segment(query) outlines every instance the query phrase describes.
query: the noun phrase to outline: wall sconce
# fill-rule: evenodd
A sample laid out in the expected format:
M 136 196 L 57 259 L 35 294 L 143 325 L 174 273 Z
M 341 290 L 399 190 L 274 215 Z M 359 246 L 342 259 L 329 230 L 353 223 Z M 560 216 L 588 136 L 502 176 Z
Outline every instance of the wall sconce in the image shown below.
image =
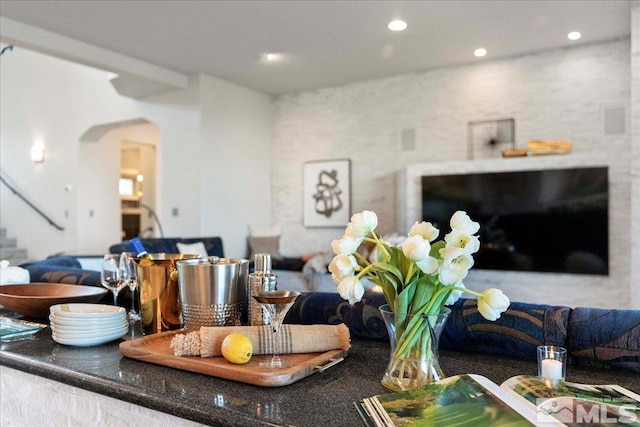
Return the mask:
M 31 148 L 31 160 L 35 163 L 42 163 L 44 160 L 44 146 L 41 144 L 34 144 Z

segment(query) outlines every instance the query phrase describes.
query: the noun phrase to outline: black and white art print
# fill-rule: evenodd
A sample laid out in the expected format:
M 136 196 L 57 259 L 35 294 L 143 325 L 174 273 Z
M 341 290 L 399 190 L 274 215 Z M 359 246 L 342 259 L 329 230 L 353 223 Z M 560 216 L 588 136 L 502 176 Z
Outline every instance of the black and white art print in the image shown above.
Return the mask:
M 346 227 L 351 215 L 350 182 L 350 159 L 305 162 L 303 170 L 303 218 L 305 227 Z

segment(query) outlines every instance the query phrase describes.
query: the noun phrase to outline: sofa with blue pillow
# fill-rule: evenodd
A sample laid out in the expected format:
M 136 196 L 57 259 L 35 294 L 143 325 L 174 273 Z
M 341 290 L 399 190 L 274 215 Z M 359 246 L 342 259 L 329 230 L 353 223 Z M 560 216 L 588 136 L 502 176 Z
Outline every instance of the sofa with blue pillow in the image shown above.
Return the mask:
M 569 353 L 569 363 L 607 368 L 625 369 L 640 372 L 640 310 L 620 310 L 593 308 L 579 308 L 512 302 L 508 310 L 495 321 L 489 321 L 483 318 L 477 309 L 477 301 L 472 299 L 459 299 L 452 307 L 440 343 L 442 349 L 465 352 L 504 355 L 521 359 L 536 360 L 536 347 L 540 345 L 558 345 L 567 348 Z M 382 294 L 366 293 L 361 302 L 351 306 L 337 294 L 319 293 L 310 293 L 299 296 L 285 320 L 292 323 L 311 324 L 333 324 L 344 323 L 348 326 L 353 337 L 373 339 L 388 339 L 386 328 L 378 308 L 386 302 Z
M 460 299 L 453 305 L 440 342 L 441 349 L 475 353 L 499 354 L 518 358 L 536 360 L 536 346 L 544 344 L 559 345 L 568 348 L 570 363 L 640 372 L 640 310 L 620 310 L 593 308 L 579 308 L 512 302 L 508 310 L 498 319 L 492 322 L 485 319 L 479 313 L 476 301 L 472 299 Z M 313 292 L 301 294 L 288 314 L 285 322 L 303 324 L 334 324 L 343 323 L 348 326 L 353 337 L 384 340 L 389 338 L 378 308 L 386 302 L 382 294 L 366 293 L 361 302 L 351 305 L 336 293 Z M 71 257 L 56 257 L 42 261 L 22 264 L 30 273 L 32 282 L 53 282 L 100 286 L 100 272 L 83 270 L 77 260 Z M 112 303 L 112 297 L 108 293 L 101 303 Z M 123 303 L 127 304 L 128 288 L 123 293 Z

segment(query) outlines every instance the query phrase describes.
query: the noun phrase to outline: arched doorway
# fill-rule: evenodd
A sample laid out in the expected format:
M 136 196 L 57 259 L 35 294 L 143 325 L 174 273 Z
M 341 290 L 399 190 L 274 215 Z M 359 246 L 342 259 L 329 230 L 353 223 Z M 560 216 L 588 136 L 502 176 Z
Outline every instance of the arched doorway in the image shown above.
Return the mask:
M 142 234 L 148 237 L 161 236 L 161 227 L 155 214 L 160 188 L 158 161 L 160 146 L 160 128 L 143 118 L 119 122 L 96 125 L 87 130 L 81 138 L 79 162 L 83 178 L 79 182 L 78 188 L 77 247 L 81 248 L 94 247 L 108 247 L 123 240 Z

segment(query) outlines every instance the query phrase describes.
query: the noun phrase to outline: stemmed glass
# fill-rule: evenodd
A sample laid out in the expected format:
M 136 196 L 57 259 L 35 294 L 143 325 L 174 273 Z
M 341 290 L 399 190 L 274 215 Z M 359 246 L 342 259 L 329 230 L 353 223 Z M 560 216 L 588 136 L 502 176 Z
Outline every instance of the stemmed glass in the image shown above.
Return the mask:
M 114 298 L 114 305 L 117 305 L 117 298 L 119 291 L 126 286 L 126 282 L 122 280 L 121 273 L 119 269 L 119 263 L 120 255 L 116 254 L 105 254 L 101 268 L 101 284 L 106 288 L 112 291 Z
M 273 332 L 273 355 L 270 361 L 262 361 L 259 366 L 274 368 L 281 368 L 290 366 L 293 362 L 280 360 L 280 336 L 279 331 L 286 314 L 300 294 L 299 292 L 283 290 L 276 290 L 274 291 L 257 291 L 251 295 L 260 305 L 266 315 L 270 320 Z
M 137 280 L 134 257 L 133 253 L 129 252 L 123 252 L 120 257 L 119 264 L 119 269 L 122 281 L 125 281 L 129 288 L 131 293 L 131 307 L 127 315 L 128 320 L 133 322 L 140 320 L 140 316 L 135 307 L 135 292 L 137 289 Z
M 120 257 L 119 262 L 119 270 L 121 279 L 127 284 L 130 290 L 131 302 L 131 308 L 127 314 L 127 318 L 129 325 L 129 333 L 122 339 L 134 339 L 139 337 L 140 335 L 136 328 L 136 322 L 141 318 L 139 314 L 136 310 L 135 301 L 136 301 L 135 294 L 136 289 L 138 288 L 137 283 L 136 266 L 133 252 L 123 252 Z

